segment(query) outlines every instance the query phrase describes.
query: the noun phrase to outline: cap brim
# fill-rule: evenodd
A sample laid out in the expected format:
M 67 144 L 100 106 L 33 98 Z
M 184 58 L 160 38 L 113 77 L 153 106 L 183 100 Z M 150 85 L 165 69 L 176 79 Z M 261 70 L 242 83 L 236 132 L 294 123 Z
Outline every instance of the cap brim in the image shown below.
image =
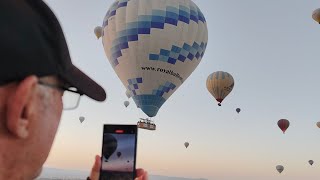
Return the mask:
M 81 93 L 82 93 L 95 100 L 100 101 L 104 101 L 106 98 L 106 93 L 104 89 L 93 80 L 76 67 L 72 65 L 68 70 L 67 73 L 69 74 L 62 74 L 61 76 L 73 87 L 77 88 L 77 90 Z

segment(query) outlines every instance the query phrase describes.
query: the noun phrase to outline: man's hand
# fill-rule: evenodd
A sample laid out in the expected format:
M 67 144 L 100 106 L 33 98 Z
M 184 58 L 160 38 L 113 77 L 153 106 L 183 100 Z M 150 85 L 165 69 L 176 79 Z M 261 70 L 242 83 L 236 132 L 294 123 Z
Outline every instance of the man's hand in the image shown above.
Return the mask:
M 100 156 L 96 155 L 95 158 L 95 162 L 92 168 L 90 176 L 90 180 L 99 180 L 100 169 L 101 165 L 101 160 Z
M 100 156 L 96 155 L 95 160 L 95 162 L 92 168 L 91 173 L 89 178 L 91 179 L 89 180 L 99 180 L 100 169 L 101 165 L 101 160 Z M 137 169 L 136 171 L 137 175 L 136 180 L 148 180 L 148 173 L 142 169 Z

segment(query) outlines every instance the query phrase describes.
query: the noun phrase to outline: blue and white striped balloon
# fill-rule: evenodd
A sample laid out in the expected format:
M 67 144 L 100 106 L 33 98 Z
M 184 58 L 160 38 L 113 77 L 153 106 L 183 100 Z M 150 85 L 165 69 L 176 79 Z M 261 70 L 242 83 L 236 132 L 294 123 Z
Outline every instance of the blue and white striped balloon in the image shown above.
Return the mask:
M 104 19 L 102 36 L 104 49 L 111 65 L 124 85 L 131 94 L 136 104 L 144 113 L 150 117 L 155 116 L 160 108 L 164 103 L 181 85 L 191 74 L 200 62 L 204 54 L 207 45 L 208 33 L 205 17 L 195 3 L 190 0 L 116 0 L 108 11 Z

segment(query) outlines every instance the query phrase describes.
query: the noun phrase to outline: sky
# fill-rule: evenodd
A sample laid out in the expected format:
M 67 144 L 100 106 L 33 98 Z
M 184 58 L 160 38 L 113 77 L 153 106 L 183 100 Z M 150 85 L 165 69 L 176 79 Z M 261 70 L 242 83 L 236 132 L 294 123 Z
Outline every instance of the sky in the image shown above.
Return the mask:
M 211 180 L 299 180 L 304 179 L 315 180 L 320 178 L 320 131 L 315 124 L 320 121 L 319 100 L 320 85 L 317 81 L 320 76 L 319 66 L 320 27 L 311 17 L 313 9 L 320 8 L 320 2 L 316 0 L 268 0 L 193 0 L 202 11 L 207 20 L 209 35 L 207 50 L 199 66 L 177 91 L 167 100 L 153 120 L 157 125 L 157 131 L 139 130 L 138 141 L 137 167 L 142 167 L 152 174 L 193 178 L 205 178 Z M 146 117 L 142 111 L 136 107 L 130 98 L 130 107 L 124 108 L 123 101 L 127 100 L 124 87 L 114 72 L 105 55 L 101 40 L 97 40 L 93 32 L 94 27 L 102 24 L 103 18 L 113 1 L 106 0 L 84 1 L 72 0 L 45 0 L 55 13 L 61 24 L 67 40 L 73 63 L 99 83 L 107 90 L 108 98 L 105 102 L 99 103 L 82 96 L 79 107 L 72 111 L 64 111 L 58 132 L 51 152 L 45 166 L 60 168 L 86 170 L 91 169 L 95 155 L 101 153 L 102 132 L 104 123 L 134 124 L 142 117 Z M 216 102 L 206 88 L 207 75 L 220 70 L 229 72 L 235 80 L 235 87 L 223 103 L 223 107 L 218 107 Z M 292 123 L 284 136 L 277 126 L 277 120 L 287 118 Z M 280 176 L 274 168 L 280 163 L 286 168 Z M 315 162 L 312 167 L 307 163 L 311 158 Z M 191 144 L 188 148 L 183 147 L 186 140 Z M 79 116 L 85 116 L 85 121 L 80 123 Z M 241 110 L 239 116 L 235 110 L 239 106 Z

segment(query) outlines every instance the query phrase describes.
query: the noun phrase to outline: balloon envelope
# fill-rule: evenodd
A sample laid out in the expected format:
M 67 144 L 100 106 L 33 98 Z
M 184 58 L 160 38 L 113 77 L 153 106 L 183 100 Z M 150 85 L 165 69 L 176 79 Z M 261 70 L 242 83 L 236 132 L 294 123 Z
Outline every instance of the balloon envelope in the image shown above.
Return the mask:
M 128 107 L 130 103 L 129 101 L 124 101 L 125 108 L 126 107 Z
M 316 122 L 318 123 L 316 124 L 319 129 L 320 127 L 320 122 Z
M 281 165 L 277 165 L 276 168 L 279 173 L 283 173 L 282 172 L 284 169 L 285 168 Z
M 320 8 L 315 10 L 314 9 L 312 16 L 313 19 L 320 24 Z
M 236 111 L 238 113 L 240 113 L 241 109 L 239 108 L 237 108 Z
M 310 160 L 308 161 L 310 165 L 313 165 L 314 161 L 312 160 Z
M 189 143 L 187 142 L 185 142 L 184 145 L 187 149 L 189 145 Z
M 114 153 L 117 148 L 117 141 L 115 137 L 113 135 L 109 134 L 105 134 L 103 140 L 103 148 L 102 153 L 105 158 L 106 159 L 108 160 L 110 156 Z
M 103 32 L 102 33 L 103 29 L 101 26 L 97 26 L 96 28 L 95 26 L 94 32 L 96 36 L 98 39 L 102 36 Z
M 220 104 L 232 90 L 234 86 L 234 80 L 231 74 L 222 71 L 218 71 L 209 75 L 207 79 L 206 84 L 208 90 L 212 95 L 219 103 L 220 106 Z
M 117 157 L 120 158 L 122 154 L 121 152 L 117 152 Z
M 278 126 L 283 132 L 284 134 L 285 132 L 288 128 L 290 124 L 290 122 L 286 119 L 280 119 L 278 122 Z
M 193 1 L 189 0 L 116 0 L 107 12 L 103 22 L 103 32 L 102 40 L 105 52 L 110 63 L 123 84 L 131 94 L 134 101 L 143 112 L 150 117 L 154 117 L 165 102 L 181 85 L 191 74 L 199 64 L 204 54 L 207 45 L 208 37 L 208 32 L 205 18 L 201 11 Z
M 79 119 L 81 123 L 86 119 L 82 116 L 80 116 Z

